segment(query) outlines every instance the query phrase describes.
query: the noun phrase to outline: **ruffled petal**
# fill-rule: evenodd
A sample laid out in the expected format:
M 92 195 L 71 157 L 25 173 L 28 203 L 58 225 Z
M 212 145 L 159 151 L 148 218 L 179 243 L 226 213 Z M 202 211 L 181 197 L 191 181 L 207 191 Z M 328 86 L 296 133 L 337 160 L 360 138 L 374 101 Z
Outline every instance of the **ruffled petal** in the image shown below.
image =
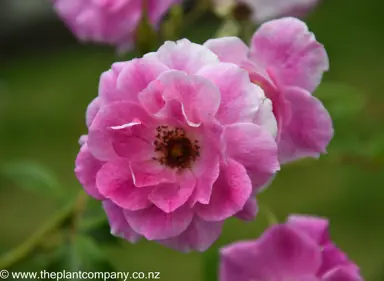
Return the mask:
M 261 26 L 252 38 L 250 55 L 252 60 L 266 69 L 273 74 L 279 84 L 304 88 L 310 92 L 317 88 L 322 78 L 323 73 L 329 69 L 329 63 L 327 54 L 323 45 L 316 41 L 315 36 L 308 29 L 305 23 L 295 18 L 283 18 L 265 23 Z

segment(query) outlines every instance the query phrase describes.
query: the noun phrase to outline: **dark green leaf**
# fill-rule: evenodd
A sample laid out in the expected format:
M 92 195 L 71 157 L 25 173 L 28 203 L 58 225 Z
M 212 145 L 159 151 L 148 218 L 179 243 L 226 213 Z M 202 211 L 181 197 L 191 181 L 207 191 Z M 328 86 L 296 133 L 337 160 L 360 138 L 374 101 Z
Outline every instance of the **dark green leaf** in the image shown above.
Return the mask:
M 41 192 L 45 194 L 56 195 L 61 195 L 62 191 L 60 187 L 59 183 L 54 174 L 45 167 L 36 163 L 24 162 L 15 162 L 6 164 L 1 167 L 1 172 L 6 178 L 15 183 L 18 187 L 33 191 Z

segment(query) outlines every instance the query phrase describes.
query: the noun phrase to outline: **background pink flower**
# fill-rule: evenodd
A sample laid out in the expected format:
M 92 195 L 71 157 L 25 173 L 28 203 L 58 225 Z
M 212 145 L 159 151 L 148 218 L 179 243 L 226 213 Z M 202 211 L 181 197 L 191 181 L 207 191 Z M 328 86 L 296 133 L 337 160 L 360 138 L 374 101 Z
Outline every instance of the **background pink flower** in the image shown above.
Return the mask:
M 362 281 L 358 267 L 340 250 L 335 245 L 330 239 L 328 229 L 328 221 L 322 218 L 307 216 L 290 216 L 285 224 L 278 225 L 270 227 L 260 238 L 254 241 L 249 241 L 237 242 L 231 245 L 224 247 L 221 251 L 220 281 L 245 281 L 254 280 L 273 281 L 288 280 L 311 281 Z
M 320 83 L 323 73 L 329 69 L 329 63 L 327 54 L 323 46 L 316 40 L 314 35 L 310 32 L 304 22 L 294 18 L 285 18 L 264 23 L 253 35 L 250 49 L 238 38 L 232 37 L 209 40 L 204 44 L 218 55 L 221 61 L 235 63 L 248 70 L 251 80 L 262 87 L 267 97 L 272 101 L 274 113 L 278 123 L 278 133 L 277 138 L 279 149 L 279 161 L 283 163 L 306 157 L 318 157 L 322 153 L 326 153 L 326 148 L 333 136 L 333 129 L 331 117 L 320 101 L 311 94 Z
M 116 46 L 122 51 L 131 49 L 134 44 L 136 29 L 141 18 L 143 5 L 141 0 L 52 0 L 56 11 L 73 33 L 82 41 L 88 42 L 103 43 Z M 169 8 L 174 4 L 182 0 L 148 0 L 148 12 L 151 24 L 156 26 Z
M 83 144 L 76 160 L 76 175 L 86 191 L 96 199 L 102 200 L 111 225 L 112 233 L 133 242 L 140 236 L 153 240 L 182 251 L 196 250 L 205 251 L 219 236 L 224 220 L 235 215 L 243 219 L 254 219 L 258 207 L 254 198 L 255 192 L 267 182 L 279 168 L 275 138 L 277 127 L 270 102 L 265 96 L 261 88 L 250 81 L 248 73 L 234 64 L 220 62 L 217 56 L 207 48 L 184 39 L 176 43 L 167 41 L 157 52 L 148 54 L 142 58 L 126 62 L 115 63 L 112 68 L 101 76 L 98 96 L 89 106 L 87 112 L 88 138 L 82 137 Z

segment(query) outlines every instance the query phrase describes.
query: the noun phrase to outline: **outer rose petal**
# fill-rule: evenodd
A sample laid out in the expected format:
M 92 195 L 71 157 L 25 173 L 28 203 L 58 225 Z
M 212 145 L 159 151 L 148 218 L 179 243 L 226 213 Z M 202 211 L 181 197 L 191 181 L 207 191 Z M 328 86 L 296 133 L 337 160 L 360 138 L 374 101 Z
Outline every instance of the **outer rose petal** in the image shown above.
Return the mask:
M 252 38 L 250 55 L 252 60 L 261 65 L 275 76 L 279 85 L 294 86 L 300 87 L 312 92 L 319 84 L 322 78 L 323 73 L 328 70 L 329 66 L 328 57 L 324 48 L 315 38 L 313 34 L 309 32 L 306 24 L 299 20 L 294 18 L 282 18 L 284 19 L 274 20 L 266 23 L 261 26 Z
M 277 145 L 273 137 L 259 126 L 251 123 L 238 123 L 236 124 L 225 127 L 223 134 L 223 139 L 225 142 L 227 155 L 240 163 L 250 170 L 255 173 L 259 172 L 263 173 L 274 173 L 279 170 L 279 163 L 277 157 Z
M 236 217 L 243 220 L 249 221 L 253 220 L 256 216 L 258 212 L 258 207 L 257 202 L 255 198 L 249 198 L 246 203 L 242 210 L 236 214 Z
M 346 254 L 338 248 L 332 243 L 328 243 L 328 244 L 324 246 L 324 248 L 322 252 L 323 261 L 320 269 L 319 270 L 318 275 L 321 276 L 326 273 L 335 268 L 339 268 L 342 267 L 355 275 L 359 275 L 359 269 L 356 264 L 349 260 Z
M 233 64 L 227 63 L 222 63 L 214 65 L 209 65 L 201 69 L 198 74 L 210 80 L 219 88 L 221 95 L 221 101 L 219 109 L 215 117 L 222 125 L 238 122 L 251 122 L 254 118 L 261 102 L 260 96 L 264 96 L 260 87 L 251 83 L 247 72 Z
M 223 221 L 217 222 L 208 222 L 201 219 L 197 217 L 195 217 L 192 222 L 189 226 L 183 233 L 176 237 L 165 240 L 158 241 L 162 244 L 169 247 L 183 252 L 188 252 L 194 250 L 202 252 L 208 249 L 216 240 L 219 236 L 222 231 Z
M 226 62 L 233 63 L 237 65 L 240 65 L 242 61 L 246 59 L 248 54 L 249 49 L 247 45 L 243 41 L 237 37 L 226 37 L 222 38 L 214 39 L 210 39 L 203 45 L 216 54 L 219 58 L 221 62 Z
M 241 242 L 225 247 L 221 252 L 222 259 L 221 272 L 221 280 L 228 281 L 236 280 L 243 281 L 255 279 L 256 280 L 295 280 L 301 277 L 310 276 L 319 268 L 321 260 L 319 247 L 308 237 L 288 226 L 284 225 L 277 225 L 266 231 L 261 238 L 254 242 Z M 244 279 L 233 279 L 238 274 Z
M 154 80 L 162 73 L 169 70 L 164 64 L 160 62 L 154 57 L 143 57 L 145 58 L 134 59 L 126 63 L 124 67 L 118 77 L 117 76 L 116 87 L 118 91 L 113 93 L 120 94 L 113 96 L 105 96 L 103 97 L 109 100 L 117 100 L 138 101 L 138 94 L 148 86 L 150 82 Z
M 129 161 L 122 159 L 118 159 L 113 162 L 109 162 L 103 165 L 97 174 L 96 182 L 100 193 L 122 208 L 134 211 L 149 207 L 152 203 L 147 199 L 152 190 L 152 187 L 140 188 L 134 186 L 129 167 Z
M 99 95 L 104 102 L 110 102 L 114 101 L 119 100 L 120 97 L 124 96 L 124 90 L 121 90 L 117 88 L 117 79 L 120 74 L 122 70 L 127 64 L 127 62 L 118 62 L 112 64 L 111 69 L 108 70 L 101 74 L 99 83 L 99 87 L 98 91 Z
M 196 206 L 196 213 L 203 219 L 209 221 L 221 221 L 230 217 L 242 210 L 252 191 L 251 181 L 244 166 L 231 159 L 228 159 L 227 166 L 222 166 L 220 170 L 220 176 L 214 184 L 212 194 L 209 203 L 205 205 L 200 204 Z
M 299 230 L 305 233 L 310 237 L 316 241 L 319 245 L 323 245 L 326 243 L 330 242 L 329 229 L 329 223 L 327 219 L 316 217 L 310 216 L 294 215 L 290 215 L 287 220 L 286 224 L 291 226 L 298 230 Z
M 279 158 L 281 163 L 285 163 L 300 158 L 309 156 L 312 157 L 319 157 L 320 153 L 326 153 L 326 147 L 332 138 L 333 136 L 333 129 L 331 117 L 320 101 L 311 95 L 307 91 L 297 88 L 288 88 L 284 90 L 284 95 L 286 99 L 290 104 L 291 108 L 291 119 L 289 123 L 284 125 L 281 132 L 281 136 L 279 144 Z
M 158 50 L 156 54 L 157 58 L 171 69 L 184 71 L 188 74 L 193 74 L 206 65 L 220 62 L 216 55 L 207 48 L 203 46 L 193 43 L 186 39 L 183 39 L 176 42 L 177 43 L 168 41 L 163 44 Z
M 90 127 L 93 121 L 99 110 L 101 105 L 101 101 L 99 97 L 96 97 L 89 105 L 87 108 L 86 117 L 86 121 L 87 127 Z
M 105 199 L 98 190 L 96 186 L 96 175 L 99 169 L 102 167 L 103 163 L 95 158 L 90 152 L 86 143 L 82 145 L 82 146 L 78 155 L 77 154 L 76 163 L 75 174 L 87 193 L 93 197 L 99 200 Z
M 103 207 L 107 215 L 109 223 L 111 227 L 111 234 L 125 239 L 133 243 L 137 242 L 140 238 L 140 235 L 133 231 L 126 220 L 122 209 L 110 201 L 105 199 L 103 202 Z
M 142 235 L 149 240 L 163 240 L 178 236 L 187 229 L 191 222 L 193 217 L 193 212 L 188 206 L 184 205 L 171 213 L 166 213 L 154 206 L 148 208 L 140 211 L 133 212 L 125 210 L 124 214 L 131 227 L 138 233 Z
M 322 281 L 364 281 L 362 280 L 364 279 L 355 272 L 351 272 L 348 268 L 342 267 L 340 267 L 335 269 L 323 276 Z

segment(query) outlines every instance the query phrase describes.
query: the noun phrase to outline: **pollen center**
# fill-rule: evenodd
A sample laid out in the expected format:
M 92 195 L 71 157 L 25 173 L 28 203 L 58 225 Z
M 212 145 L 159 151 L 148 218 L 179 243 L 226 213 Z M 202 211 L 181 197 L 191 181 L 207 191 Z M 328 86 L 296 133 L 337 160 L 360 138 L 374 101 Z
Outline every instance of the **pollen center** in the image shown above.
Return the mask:
M 159 161 L 163 165 L 173 168 L 181 169 L 190 168 L 192 164 L 200 154 L 200 148 L 197 140 L 192 141 L 190 138 L 188 138 L 183 128 L 176 128 L 172 129 L 167 126 L 158 126 L 157 129 L 157 134 L 154 141 L 155 151 L 159 157 L 153 157 L 153 159 Z

